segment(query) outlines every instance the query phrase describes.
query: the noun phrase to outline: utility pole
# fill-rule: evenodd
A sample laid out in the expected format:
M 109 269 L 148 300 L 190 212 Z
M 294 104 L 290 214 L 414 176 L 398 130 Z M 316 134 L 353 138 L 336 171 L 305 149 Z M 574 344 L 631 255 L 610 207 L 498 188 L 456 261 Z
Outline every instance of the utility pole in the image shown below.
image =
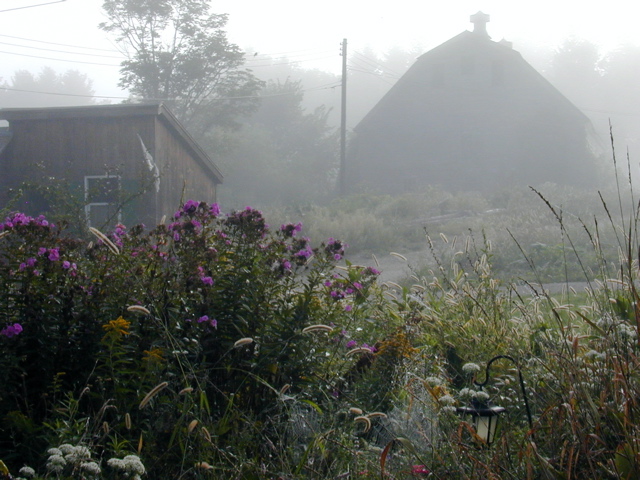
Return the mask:
M 340 131 L 341 135 L 340 154 L 339 185 L 339 196 L 344 196 L 346 192 L 346 183 L 345 179 L 346 173 L 346 118 L 347 78 L 347 39 L 343 39 L 341 51 L 342 61 L 341 102 L 341 122 Z

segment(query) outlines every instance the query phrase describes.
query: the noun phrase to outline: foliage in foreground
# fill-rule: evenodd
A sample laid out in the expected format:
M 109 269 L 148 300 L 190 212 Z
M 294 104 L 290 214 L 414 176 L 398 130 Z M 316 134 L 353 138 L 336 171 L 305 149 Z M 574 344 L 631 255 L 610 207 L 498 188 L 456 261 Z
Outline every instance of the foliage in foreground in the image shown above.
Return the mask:
M 602 259 L 596 280 L 581 297 L 568 291 L 555 298 L 533 284 L 528 292 L 502 282 L 493 275 L 491 245 L 468 236 L 459 245 L 443 236 L 448 262 L 415 279 L 413 285 L 377 284 L 375 269 L 353 265 L 336 269 L 345 245 L 333 239 L 314 249 L 299 233 L 299 223 L 270 229 L 259 212 L 249 209 L 222 216 L 217 207 L 189 201 L 175 214 L 174 222 L 148 232 L 120 226 L 106 236 L 96 231 L 93 243 L 69 238 L 43 219 L 14 214 L 2 225 L 0 377 L 0 456 L 14 473 L 62 478 L 317 478 L 497 478 L 636 478 L 640 470 L 638 319 L 636 210 L 621 212 L 628 222 L 621 226 L 608 217 L 621 254 L 615 264 L 601 256 L 601 224 L 586 226 L 594 257 Z M 495 403 L 508 409 L 496 441 L 488 448 L 455 409 L 474 401 Z M 559 226 L 571 248 L 571 236 L 558 214 Z M 497 355 L 509 356 L 495 361 L 488 372 L 483 367 Z M 526 380 L 525 392 L 518 381 L 520 372 Z M 529 424 L 524 398 L 533 416 Z M 473 380 L 483 381 L 490 374 L 484 389 Z

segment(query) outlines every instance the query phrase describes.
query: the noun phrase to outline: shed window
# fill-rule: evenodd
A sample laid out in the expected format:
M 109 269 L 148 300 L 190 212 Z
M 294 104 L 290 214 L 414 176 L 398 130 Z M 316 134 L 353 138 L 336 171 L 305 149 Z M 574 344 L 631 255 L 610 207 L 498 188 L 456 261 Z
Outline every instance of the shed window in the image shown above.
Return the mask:
M 114 175 L 97 175 L 93 176 L 84 176 L 85 212 L 88 226 L 101 227 L 114 224 L 121 221 L 121 213 L 119 207 L 120 186 L 121 182 L 120 176 Z

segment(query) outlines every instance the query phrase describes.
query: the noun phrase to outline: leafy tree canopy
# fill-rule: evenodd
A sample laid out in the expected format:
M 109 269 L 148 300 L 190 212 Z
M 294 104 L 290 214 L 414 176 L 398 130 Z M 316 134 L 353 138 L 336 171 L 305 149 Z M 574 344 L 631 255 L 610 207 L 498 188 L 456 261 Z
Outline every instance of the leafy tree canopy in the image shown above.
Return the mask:
M 87 105 L 94 103 L 93 95 L 92 80 L 77 70 L 69 70 L 61 74 L 49 67 L 45 67 L 37 74 L 24 70 L 19 70 L 15 72 L 10 82 L 0 82 L 0 108 L 46 107 Z
M 161 100 L 170 106 L 180 119 L 197 135 L 204 134 L 216 126 L 234 125 L 236 117 L 253 111 L 257 103 L 253 97 L 262 84 L 249 70 L 243 69 L 244 55 L 240 48 L 227 40 L 224 29 L 228 18 L 226 14 L 210 13 L 209 1 L 201 0 L 105 0 L 102 6 L 109 20 L 100 24 L 100 29 L 115 34 L 127 59 L 122 63 L 120 85 L 144 100 Z

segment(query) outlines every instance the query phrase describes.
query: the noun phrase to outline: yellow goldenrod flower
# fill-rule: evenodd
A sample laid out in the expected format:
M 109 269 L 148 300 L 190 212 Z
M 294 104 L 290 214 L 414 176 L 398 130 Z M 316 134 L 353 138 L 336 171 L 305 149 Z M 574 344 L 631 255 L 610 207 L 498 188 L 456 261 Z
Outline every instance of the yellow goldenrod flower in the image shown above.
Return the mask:
M 109 323 L 102 326 L 108 334 L 117 335 L 128 335 L 130 334 L 129 330 L 130 322 L 126 320 L 121 316 L 118 319 L 109 321 Z
M 163 360 L 163 350 L 160 348 L 156 347 L 150 350 L 144 350 L 143 352 L 145 356 L 144 355 L 143 361 L 152 363 L 155 362 L 162 362 Z

